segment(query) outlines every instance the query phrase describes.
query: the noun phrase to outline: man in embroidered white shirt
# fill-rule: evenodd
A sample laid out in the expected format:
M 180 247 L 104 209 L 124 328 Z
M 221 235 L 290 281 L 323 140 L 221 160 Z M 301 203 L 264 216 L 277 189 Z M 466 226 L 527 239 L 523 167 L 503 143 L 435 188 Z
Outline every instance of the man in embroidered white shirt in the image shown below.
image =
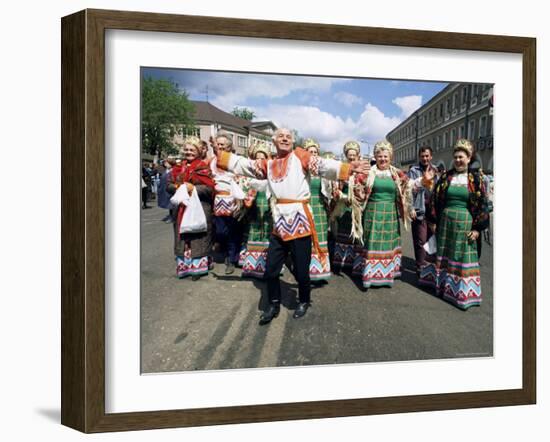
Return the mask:
M 316 175 L 332 180 L 347 180 L 351 173 L 367 173 L 370 167 L 368 161 L 358 161 L 351 163 L 344 163 L 334 160 L 311 156 L 306 150 L 299 147 L 293 150 L 294 139 L 291 130 L 284 128 L 276 130 L 273 141 L 277 149 L 277 158 L 270 160 L 252 160 L 225 152 L 219 152 L 217 162 L 218 167 L 238 174 L 268 181 L 267 195 L 271 200 L 273 220 L 273 229 L 268 250 L 265 277 L 268 291 L 269 305 L 260 318 L 260 325 L 266 324 L 279 315 L 281 299 L 279 275 L 286 258 L 290 253 L 293 263 L 294 274 L 299 288 L 299 303 L 294 313 L 293 318 L 299 318 L 305 315 L 310 304 L 310 287 L 309 268 L 312 248 L 319 248 L 312 212 L 309 203 L 310 195 L 309 176 Z
M 236 177 L 233 173 L 217 168 L 216 163 L 216 158 L 214 158 L 210 165 L 215 183 L 215 195 L 213 207 L 213 222 L 215 226 L 216 242 L 221 245 L 221 250 L 224 255 L 226 267 L 225 274 L 232 274 L 238 262 L 243 233 L 243 229 L 242 222 L 236 219 L 238 203 L 235 193 Z M 229 152 L 233 152 L 233 147 L 231 135 L 222 132 L 217 134 L 215 141 L 218 152 L 224 151 Z

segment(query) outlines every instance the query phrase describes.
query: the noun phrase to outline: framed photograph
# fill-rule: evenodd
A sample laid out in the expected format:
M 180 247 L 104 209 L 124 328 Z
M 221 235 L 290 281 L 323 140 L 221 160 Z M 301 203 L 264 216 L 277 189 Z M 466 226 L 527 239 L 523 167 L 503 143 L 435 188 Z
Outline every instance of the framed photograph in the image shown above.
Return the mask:
M 531 404 L 536 402 L 536 174 L 536 42 L 533 38 L 97 10 L 87 10 L 62 18 L 62 423 L 85 433 Z M 450 184 L 462 161 L 467 156 L 470 198 L 491 192 L 489 222 L 467 242 L 473 260 L 456 262 L 455 251 L 443 259 L 442 244 L 454 227 L 437 223 L 431 242 L 406 225 L 432 206 L 430 198 L 413 199 L 421 185 L 438 193 L 437 177 Z M 309 276 L 304 276 L 297 246 L 275 267 L 275 249 L 286 250 L 274 237 L 280 225 L 278 204 L 300 205 L 289 217 L 303 215 L 308 235 L 291 235 L 290 243 L 307 237 Z M 380 214 L 369 214 L 371 195 L 382 197 L 384 167 L 392 179 L 391 212 L 405 214 L 391 232 L 374 228 Z M 279 196 L 275 183 L 291 179 L 284 158 L 293 157 L 307 178 L 307 200 Z M 204 221 L 182 220 L 195 197 Z M 367 199 L 357 212 L 362 192 L 345 192 L 361 184 L 367 191 Z M 338 200 L 347 194 L 351 225 L 344 224 L 345 207 Z M 228 169 L 236 174 L 225 184 Z

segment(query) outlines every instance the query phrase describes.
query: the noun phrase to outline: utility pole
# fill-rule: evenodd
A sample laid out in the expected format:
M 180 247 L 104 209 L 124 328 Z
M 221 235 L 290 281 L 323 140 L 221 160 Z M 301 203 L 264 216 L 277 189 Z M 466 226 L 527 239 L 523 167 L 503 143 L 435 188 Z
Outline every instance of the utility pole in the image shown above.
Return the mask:
M 369 160 L 370 160 L 372 156 L 370 150 L 370 146 L 374 145 L 373 144 L 373 142 L 369 140 L 361 140 L 363 139 L 359 140 L 360 143 L 364 143 L 366 146 L 367 151 L 366 153 Z
M 200 93 L 204 93 L 205 94 L 206 102 L 209 102 L 209 94 L 208 83 L 203 91 L 202 89 L 200 92 Z

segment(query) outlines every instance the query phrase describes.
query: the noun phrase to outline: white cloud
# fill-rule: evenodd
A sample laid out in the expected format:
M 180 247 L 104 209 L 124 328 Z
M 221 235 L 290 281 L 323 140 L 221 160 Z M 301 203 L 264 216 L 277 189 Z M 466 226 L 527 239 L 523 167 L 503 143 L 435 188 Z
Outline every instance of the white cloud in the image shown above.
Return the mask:
M 401 112 L 401 118 L 404 119 L 409 116 L 422 105 L 422 95 L 410 95 L 412 96 L 396 97 L 392 102 L 400 108 Z
M 366 137 L 371 143 L 385 138 L 385 135 L 398 125 L 403 120 L 399 117 L 387 117 L 380 109 L 368 102 L 357 123 L 357 124 L 361 131 L 363 137 Z
M 230 111 L 236 106 L 241 106 L 250 98 L 258 97 L 267 98 L 282 98 L 296 91 L 303 91 L 305 98 L 330 91 L 333 84 L 351 80 L 338 78 L 311 77 L 301 76 L 254 74 L 241 74 L 222 72 L 183 72 L 178 83 L 193 96 L 205 97 L 208 89 L 209 102 L 226 111 Z
M 338 101 L 343 104 L 347 107 L 351 107 L 355 105 L 358 105 L 363 103 L 363 99 L 362 98 L 350 93 L 342 91 L 341 91 L 334 94 L 334 98 Z
M 321 102 L 319 95 L 312 94 L 306 93 L 302 93 L 298 98 L 299 102 L 309 106 L 319 106 Z
M 374 105 L 367 103 L 361 115 L 356 120 L 337 116 L 313 106 L 288 105 L 272 105 L 262 108 L 258 107 L 253 109 L 259 120 L 272 120 L 280 127 L 286 127 L 297 130 L 300 136 L 315 138 L 320 144 L 322 149 L 340 153 L 345 142 L 351 140 L 362 141 L 363 153 L 367 151 L 365 142 L 368 142 L 372 149 L 373 142 L 384 138 L 387 133 L 402 121 L 399 117 L 388 117 Z

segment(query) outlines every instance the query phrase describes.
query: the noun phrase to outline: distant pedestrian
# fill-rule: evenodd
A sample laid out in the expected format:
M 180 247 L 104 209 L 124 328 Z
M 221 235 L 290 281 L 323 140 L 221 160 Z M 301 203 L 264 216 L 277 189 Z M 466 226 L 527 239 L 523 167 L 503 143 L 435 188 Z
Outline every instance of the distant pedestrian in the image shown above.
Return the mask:
M 142 168 L 142 209 L 147 209 L 151 208 L 151 207 L 147 205 L 149 193 L 149 191 L 151 183 L 151 176 L 147 169 L 145 165 L 143 165 Z
M 167 186 L 171 172 L 172 166 L 169 159 L 167 159 L 162 162 L 162 165 L 159 171 L 159 183 L 157 191 L 157 203 L 158 207 L 168 210 L 168 214 L 161 221 L 167 222 L 171 222 L 170 210 L 172 207 L 170 200 L 171 195 L 167 192 Z

